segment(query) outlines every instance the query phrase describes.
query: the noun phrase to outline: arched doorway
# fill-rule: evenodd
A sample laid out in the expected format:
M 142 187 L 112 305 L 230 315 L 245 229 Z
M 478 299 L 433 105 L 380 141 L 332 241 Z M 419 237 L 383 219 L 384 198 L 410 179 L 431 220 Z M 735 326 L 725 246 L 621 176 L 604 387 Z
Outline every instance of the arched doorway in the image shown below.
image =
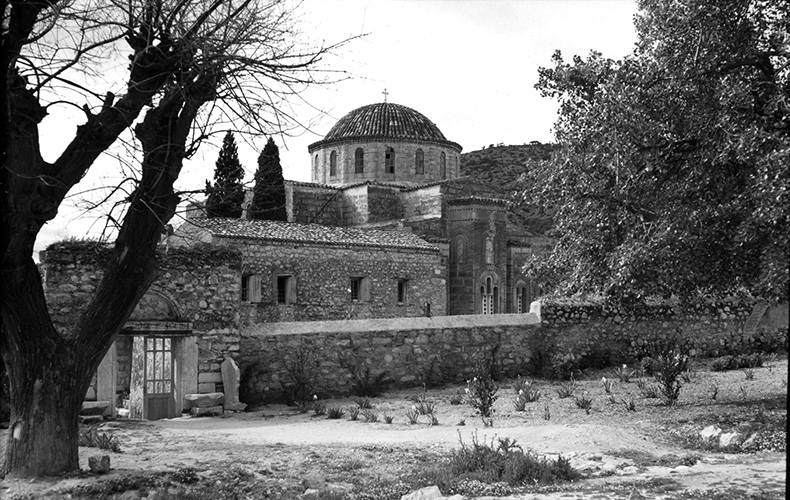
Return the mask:
M 184 394 L 197 392 L 197 340 L 192 334 L 192 324 L 181 320 L 181 315 L 174 301 L 155 291 L 149 291 L 140 301 L 97 371 L 96 384 L 97 399 L 108 398 L 111 402 L 113 416 L 151 420 L 174 417 L 182 413 Z

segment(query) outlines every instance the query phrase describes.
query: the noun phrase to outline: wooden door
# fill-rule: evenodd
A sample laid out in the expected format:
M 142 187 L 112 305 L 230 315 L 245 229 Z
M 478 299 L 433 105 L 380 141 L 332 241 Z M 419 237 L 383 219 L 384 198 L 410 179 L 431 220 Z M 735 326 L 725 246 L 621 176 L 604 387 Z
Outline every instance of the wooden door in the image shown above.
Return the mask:
M 145 337 L 144 376 L 144 412 L 146 420 L 155 420 L 175 417 L 175 408 L 172 349 L 172 339 L 165 337 Z

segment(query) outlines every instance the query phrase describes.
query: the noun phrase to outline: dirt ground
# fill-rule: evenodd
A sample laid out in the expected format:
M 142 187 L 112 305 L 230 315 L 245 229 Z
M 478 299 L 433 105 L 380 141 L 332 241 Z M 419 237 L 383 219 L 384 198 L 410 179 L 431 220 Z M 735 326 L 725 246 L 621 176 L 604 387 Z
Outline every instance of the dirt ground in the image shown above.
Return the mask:
M 459 442 L 488 441 L 502 436 L 513 439 L 524 448 L 549 457 L 564 456 L 583 473 L 583 480 L 557 488 L 534 488 L 510 494 L 511 499 L 632 498 L 786 498 L 786 433 L 763 438 L 760 452 L 728 453 L 694 439 L 702 428 L 715 423 L 724 430 L 765 429 L 786 426 L 787 398 L 787 360 L 785 356 L 755 370 L 754 379 L 747 380 L 743 371 L 709 372 L 702 366 L 682 391 L 678 406 L 669 408 L 656 399 L 644 398 L 634 382 L 615 384 L 613 399 L 605 393 L 600 376 L 611 376 L 611 370 L 591 373 L 578 384 L 577 395 L 585 391 L 594 399 L 590 414 L 576 407 L 573 398 L 559 399 L 557 381 L 534 381 L 543 396 L 538 402 L 528 404 L 525 412 L 516 411 L 513 405 L 514 392 L 509 381 L 501 382 L 493 427 L 484 427 L 469 404 L 450 404 L 459 387 L 430 390 L 424 395 L 436 404 L 437 425 L 431 425 L 424 415 L 417 424 L 409 424 L 406 415 L 420 389 L 389 392 L 372 400 L 379 422 L 366 423 L 360 413 L 357 421 L 350 420 L 348 411 L 339 421 L 281 405 L 270 405 L 253 411 L 208 418 L 183 417 L 152 422 L 118 420 L 102 423 L 100 430 L 114 436 L 121 445 L 121 454 L 88 447 L 80 447 L 81 469 L 88 470 L 88 457 L 106 454 L 111 456 L 112 472 L 99 476 L 84 472 L 63 478 L 30 481 L 8 480 L 0 483 L 0 497 L 13 498 L 63 497 L 77 488 L 134 474 L 172 472 L 190 468 L 206 478 L 232 468 L 243 469 L 249 477 L 277 492 L 292 492 L 297 499 L 307 481 L 319 480 L 358 493 L 374 484 L 397 483 L 435 465 L 460 446 Z M 327 406 L 354 407 L 353 399 L 326 400 Z M 630 411 L 620 401 L 634 399 L 637 411 Z M 715 385 L 719 388 L 715 400 L 710 395 Z M 384 422 L 385 415 L 394 417 L 391 425 Z M 547 404 L 551 419 L 544 419 Z

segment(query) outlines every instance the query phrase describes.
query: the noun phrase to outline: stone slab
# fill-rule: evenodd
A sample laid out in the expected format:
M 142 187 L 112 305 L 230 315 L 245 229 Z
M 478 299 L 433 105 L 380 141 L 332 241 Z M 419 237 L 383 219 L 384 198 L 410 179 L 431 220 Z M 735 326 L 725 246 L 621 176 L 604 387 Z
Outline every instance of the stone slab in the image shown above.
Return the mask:
M 111 402 L 109 401 L 86 401 L 82 403 L 82 408 L 79 414 L 85 416 L 94 415 L 107 415 L 111 414 L 110 408 Z
M 226 402 L 223 406 L 225 411 L 235 411 L 240 412 L 245 410 L 247 406 L 245 403 L 230 403 Z
M 222 373 L 216 372 L 202 372 L 198 374 L 198 383 L 222 383 L 223 381 Z
M 211 407 L 194 407 L 190 410 L 190 414 L 197 417 L 202 416 L 217 416 L 222 415 L 224 410 L 222 406 L 215 406 Z
M 185 399 L 184 406 L 186 410 L 190 410 L 194 408 L 205 408 L 219 406 L 223 405 L 225 402 L 225 397 L 223 393 L 215 392 L 203 394 L 186 394 Z

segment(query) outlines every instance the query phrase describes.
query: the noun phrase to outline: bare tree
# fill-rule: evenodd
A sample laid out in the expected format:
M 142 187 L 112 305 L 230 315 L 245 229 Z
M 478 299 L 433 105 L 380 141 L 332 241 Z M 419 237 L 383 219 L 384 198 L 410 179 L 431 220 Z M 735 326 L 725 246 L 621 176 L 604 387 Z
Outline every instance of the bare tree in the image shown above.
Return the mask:
M 3 15 L 2 58 L 7 78 L 2 111 L 7 135 L 0 184 L 2 200 L 2 226 L 0 230 L 2 288 L 0 345 L 10 383 L 11 417 L 3 474 L 14 476 L 48 475 L 78 468 L 78 413 L 93 374 L 139 300 L 157 276 L 156 246 L 180 199 L 173 186 L 181 171 L 182 160 L 195 153 L 201 141 L 224 123 L 243 123 L 254 131 L 268 133 L 294 123 L 286 102 L 307 85 L 321 81 L 320 64 L 322 57 L 338 46 L 301 46 L 294 30 L 293 11 L 280 0 L 43 0 L 7 3 Z M 50 317 L 39 273 L 32 257 L 35 240 L 44 223 L 54 218 L 65 197 L 104 152 L 120 140 L 141 149 L 125 202 L 113 251 L 93 298 L 64 332 L 56 329 Z M 42 158 L 39 126 L 51 105 L 64 102 L 82 108 L 86 119 L 59 157 L 51 163 Z M 95 93 L 97 78 L 108 73 L 106 66 L 118 61 L 118 52 L 128 56 L 125 88 Z M 133 127 L 133 137 L 124 135 Z

